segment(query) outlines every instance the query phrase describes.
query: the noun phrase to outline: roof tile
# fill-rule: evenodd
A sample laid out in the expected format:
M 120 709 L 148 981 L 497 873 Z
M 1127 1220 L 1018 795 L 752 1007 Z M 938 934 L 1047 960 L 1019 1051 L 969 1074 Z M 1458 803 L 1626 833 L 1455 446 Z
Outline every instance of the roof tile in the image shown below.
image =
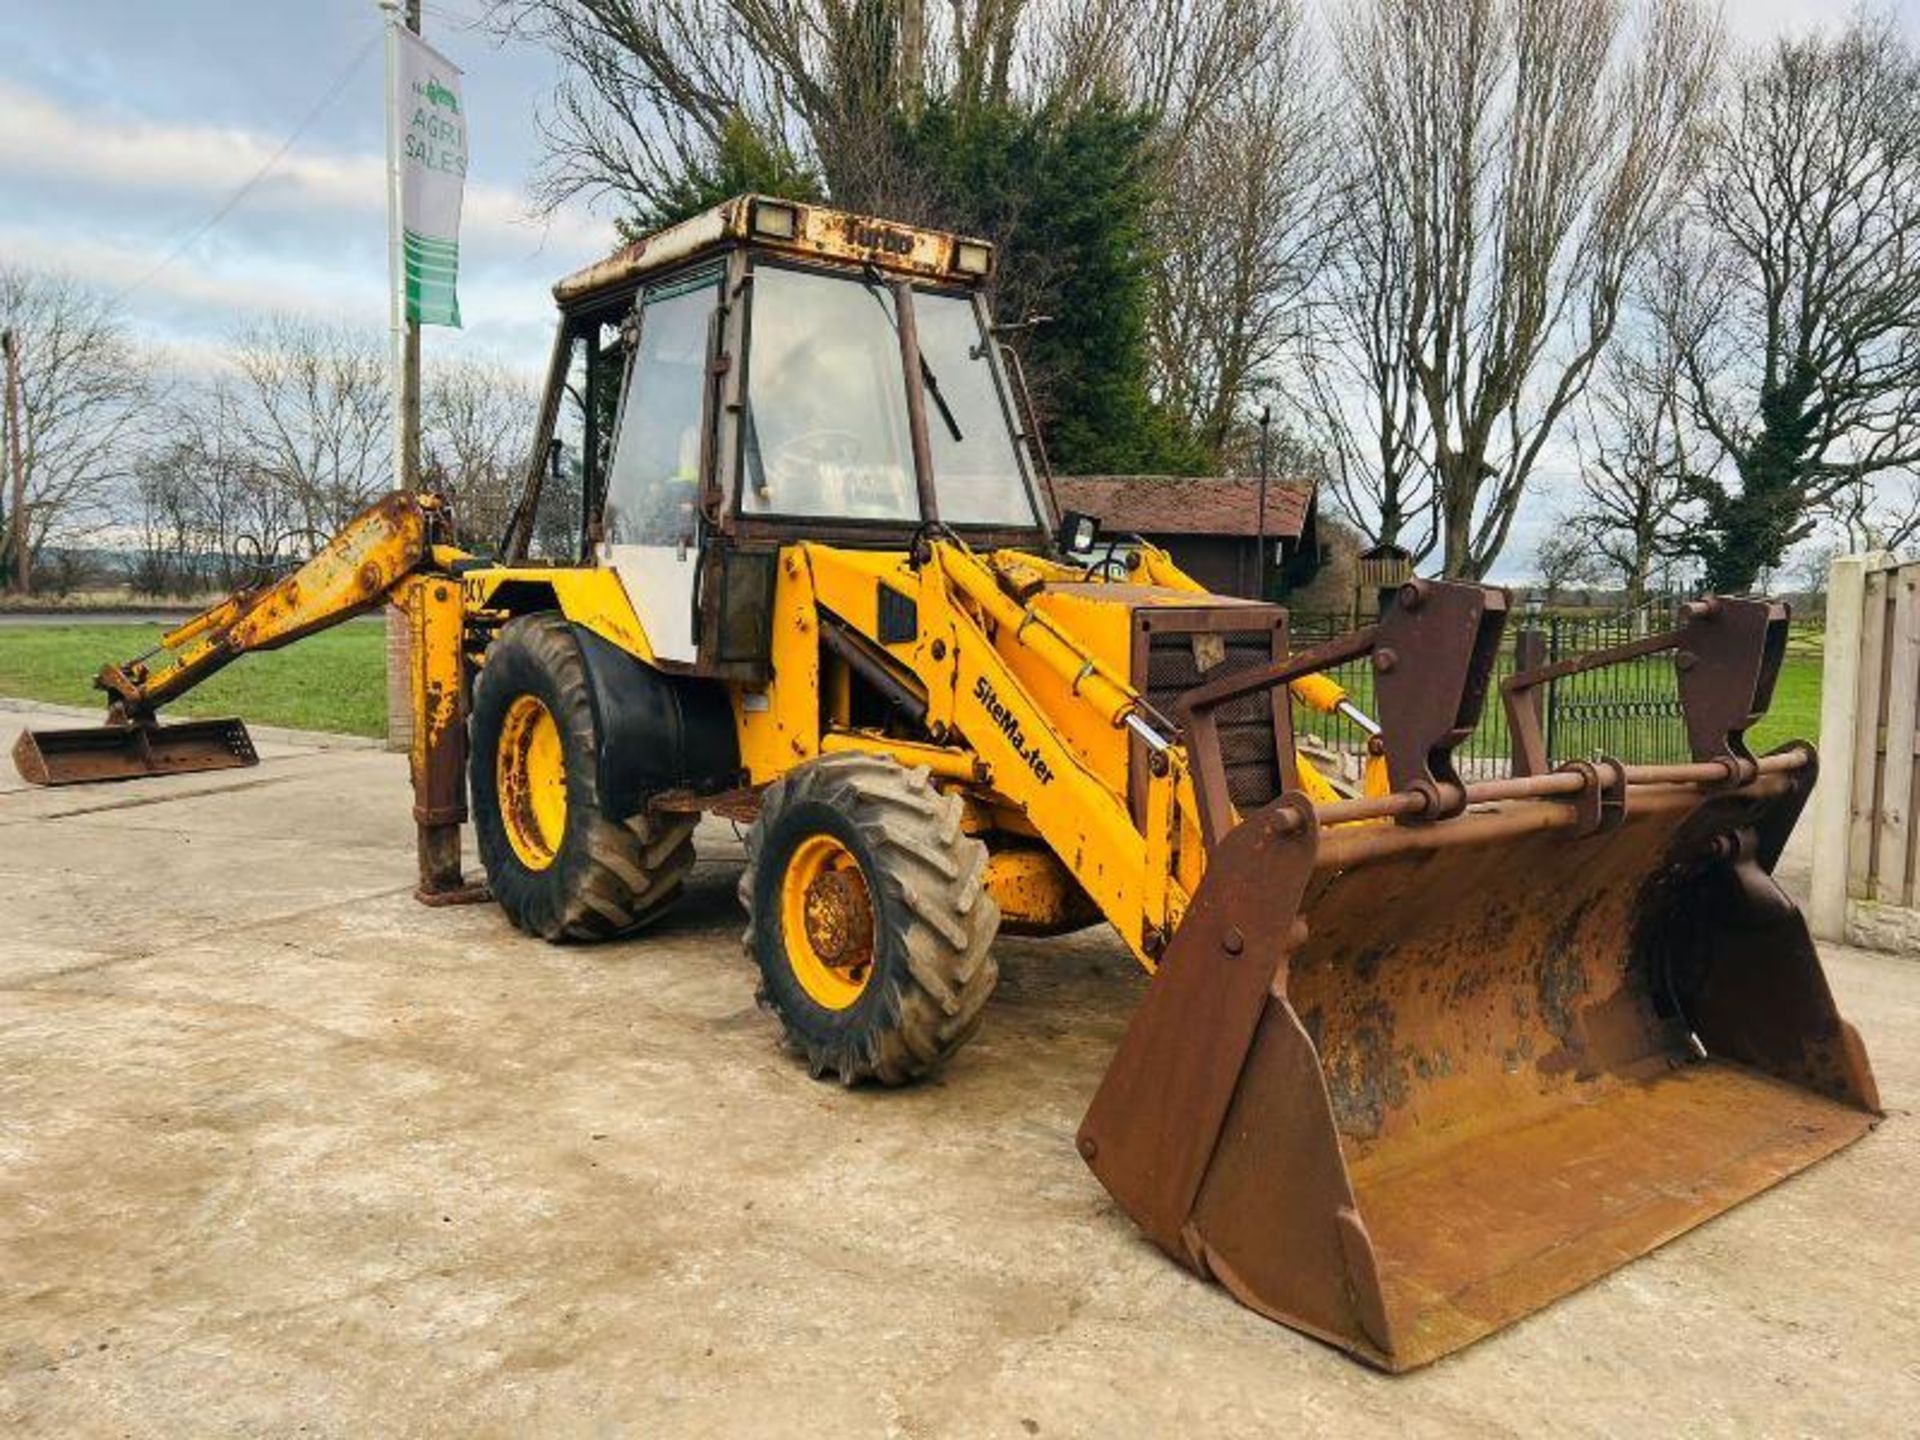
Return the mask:
M 1252 536 L 1260 532 L 1256 520 L 1260 481 L 1246 477 L 1118 476 L 1056 476 L 1054 486 L 1059 507 L 1096 515 L 1106 529 L 1150 535 L 1186 534 Z M 1296 477 L 1274 478 L 1267 483 L 1265 533 L 1276 538 L 1299 538 L 1313 499 L 1313 485 Z

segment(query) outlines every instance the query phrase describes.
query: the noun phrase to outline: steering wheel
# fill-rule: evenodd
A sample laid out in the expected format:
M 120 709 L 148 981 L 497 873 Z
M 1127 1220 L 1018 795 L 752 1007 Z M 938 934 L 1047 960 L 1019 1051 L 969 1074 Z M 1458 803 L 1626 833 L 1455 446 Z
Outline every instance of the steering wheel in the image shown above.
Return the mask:
M 876 472 L 875 467 L 863 465 L 867 442 L 855 432 L 834 428 L 807 430 L 776 446 L 765 465 L 776 508 L 793 508 L 794 497 L 805 496 L 810 503 L 800 507 L 805 513 L 887 517 L 902 514 L 907 501 L 902 475 Z M 838 472 L 829 477 L 828 469 Z
M 861 437 L 845 429 L 819 428 L 803 432 L 781 443 L 767 460 L 767 469 L 785 477 L 797 469 L 808 468 L 816 470 L 823 465 L 847 466 L 858 462 L 864 447 Z
M 1090 557 L 1081 570 L 1083 578 L 1089 580 L 1097 580 L 1109 583 L 1126 583 L 1131 577 L 1132 572 L 1125 555 L 1120 554 L 1117 545 L 1109 545 L 1105 555 L 1097 558 Z

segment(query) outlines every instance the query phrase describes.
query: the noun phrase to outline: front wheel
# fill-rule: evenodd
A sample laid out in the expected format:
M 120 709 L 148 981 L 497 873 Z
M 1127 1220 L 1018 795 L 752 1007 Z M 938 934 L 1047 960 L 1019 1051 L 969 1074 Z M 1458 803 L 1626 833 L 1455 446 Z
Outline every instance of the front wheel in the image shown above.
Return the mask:
M 962 802 L 935 789 L 927 770 L 909 770 L 883 757 L 847 754 L 812 761 L 769 788 L 747 843 L 748 864 L 738 889 L 749 920 L 743 943 L 761 972 L 759 999 L 779 1017 L 789 1044 L 805 1055 L 815 1076 L 831 1074 L 850 1084 L 870 1077 L 886 1084 L 904 1084 L 941 1066 L 976 1031 L 998 975 L 990 949 L 1000 921 L 998 907 L 985 888 L 987 849 L 962 831 Z
M 644 813 L 620 820 L 605 815 L 599 798 L 599 732 L 584 658 L 570 624 L 556 613 L 520 617 L 504 626 L 489 648 L 474 691 L 470 740 L 470 790 L 480 855 L 495 897 L 516 927 L 549 940 L 597 940 L 632 932 L 660 916 L 676 900 L 693 861 L 693 817 L 664 819 Z

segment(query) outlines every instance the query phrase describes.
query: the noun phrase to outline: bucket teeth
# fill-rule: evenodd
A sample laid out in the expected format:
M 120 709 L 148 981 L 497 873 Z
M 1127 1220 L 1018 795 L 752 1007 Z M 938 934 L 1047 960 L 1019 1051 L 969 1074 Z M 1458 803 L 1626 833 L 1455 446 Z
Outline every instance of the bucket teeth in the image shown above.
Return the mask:
M 238 717 L 169 723 L 127 723 L 68 729 L 23 731 L 12 750 L 15 766 L 22 778 L 35 785 L 58 786 L 154 776 L 189 774 L 257 765 L 259 759 L 245 725 Z

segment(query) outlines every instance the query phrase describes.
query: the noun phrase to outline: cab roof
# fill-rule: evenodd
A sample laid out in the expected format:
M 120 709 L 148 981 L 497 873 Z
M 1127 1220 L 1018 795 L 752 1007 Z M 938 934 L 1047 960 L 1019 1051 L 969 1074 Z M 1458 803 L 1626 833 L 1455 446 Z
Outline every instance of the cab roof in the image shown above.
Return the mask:
M 688 260 L 745 244 L 769 251 L 877 267 L 910 276 L 978 285 L 991 273 L 993 250 L 986 241 L 804 203 L 751 194 L 736 197 L 679 223 L 636 240 L 603 259 L 564 278 L 554 286 L 555 299 L 567 307 L 605 291 L 623 288 Z

